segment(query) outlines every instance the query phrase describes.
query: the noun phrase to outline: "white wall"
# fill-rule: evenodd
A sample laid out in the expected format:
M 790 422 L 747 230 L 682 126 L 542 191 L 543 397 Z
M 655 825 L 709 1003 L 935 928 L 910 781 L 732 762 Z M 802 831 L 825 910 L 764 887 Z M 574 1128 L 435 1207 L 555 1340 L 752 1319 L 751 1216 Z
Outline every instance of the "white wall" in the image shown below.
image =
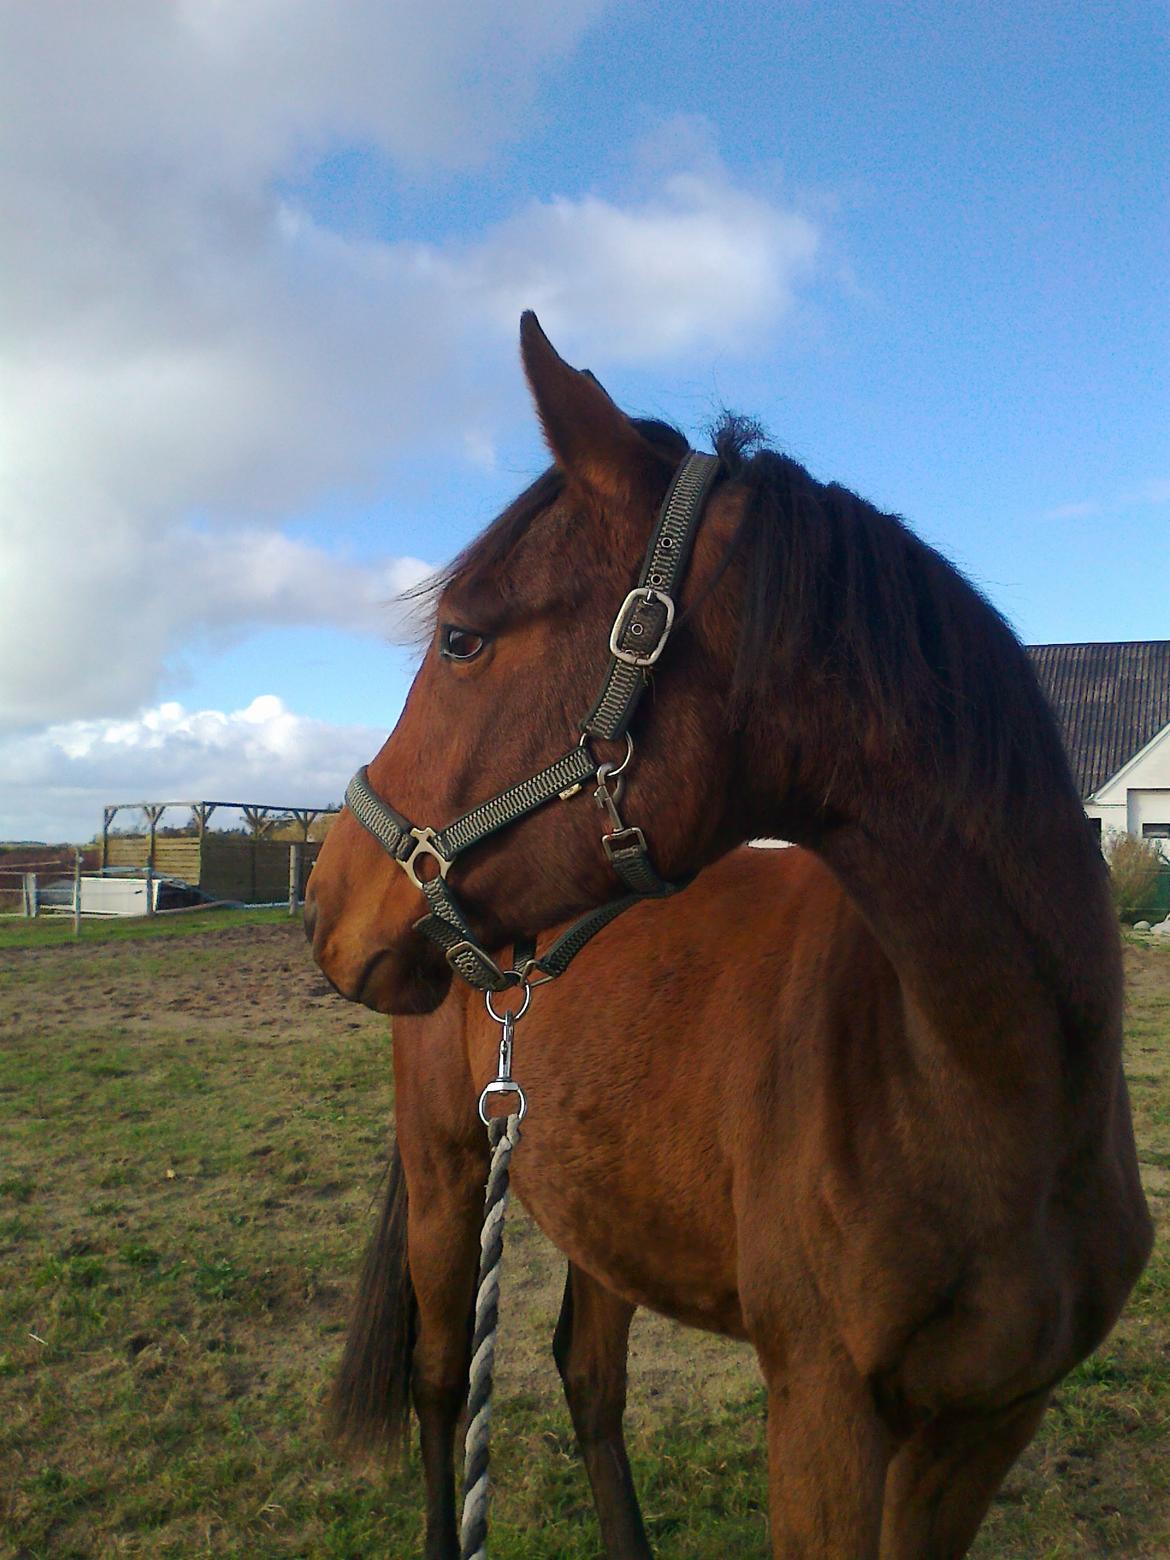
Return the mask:
M 1166 726 L 1151 743 L 1099 789 L 1086 803 L 1086 814 L 1101 819 L 1103 834 L 1112 828 L 1141 836 L 1143 824 L 1170 824 L 1170 726 Z M 1170 842 L 1163 841 L 1163 854 L 1170 860 Z

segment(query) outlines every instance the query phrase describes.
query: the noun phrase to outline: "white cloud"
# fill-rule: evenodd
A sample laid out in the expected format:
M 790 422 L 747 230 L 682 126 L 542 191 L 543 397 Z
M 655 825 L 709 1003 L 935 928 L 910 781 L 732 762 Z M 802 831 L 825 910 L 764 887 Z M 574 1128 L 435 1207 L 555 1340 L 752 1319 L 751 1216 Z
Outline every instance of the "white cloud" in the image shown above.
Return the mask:
M 536 201 L 486 233 L 446 245 L 342 236 L 317 226 L 286 191 L 321 152 L 342 144 L 366 144 L 395 166 L 475 165 L 523 122 L 551 60 L 575 47 L 603 0 L 510 0 L 487 8 L 470 0 L 357 0 L 342 11 L 322 0 L 134 0 L 95 5 L 7 7 L 0 71 L 0 137 L 9 152 L 0 179 L 0 413 L 6 432 L 0 487 L 0 727 L 122 714 L 158 697 L 167 660 L 185 646 L 230 638 L 257 624 L 296 622 L 385 631 L 379 603 L 419 565 L 386 557 L 370 571 L 286 537 L 280 526 L 329 493 L 357 503 L 391 492 L 394 461 L 421 444 L 490 467 L 501 419 L 523 403 L 513 346 L 519 309 L 534 304 L 566 345 L 593 361 L 659 358 L 749 341 L 783 320 L 818 253 L 817 223 L 736 185 L 696 126 L 657 147 L 652 194 Z
M 4 797 L 0 839 L 83 840 L 100 828 L 103 805 L 124 801 L 220 799 L 282 805 L 320 805 L 339 800 L 353 771 L 376 752 L 386 734 L 373 728 L 334 725 L 294 714 L 274 695 L 261 695 L 239 711 L 187 710 L 177 703 L 167 702 L 122 720 L 79 720 L 55 724 L 0 747 L 0 790 Z
M 676 173 L 664 180 L 659 193 L 645 202 L 621 207 L 596 197 L 535 203 L 491 234 L 463 260 L 463 287 L 480 292 L 500 327 L 512 326 L 523 307 L 534 307 L 554 338 L 570 346 L 586 333 L 592 349 L 611 361 L 658 359 L 682 352 L 741 347 L 790 312 L 797 285 L 808 278 L 819 250 L 819 228 L 807 217 L 735 187 L 720 166 L 700 172 Z
M 1041 512 L 1041 519 L 1052 520 L 1091 518 L 1122 509 L 1162 506 L 1170 502 L 1170 478 L 1150 478 L 1127 490 L 1117 493 L 1106 499 L 1088 499 L 1060 504 Z
M 322 143 L 360 141 L 383 147 L 396 160 L 414 165 L 478 163 L 523 123 L 549 61 L 570 53 L 606 4 L 601 0 L 404 0 L 348 0 L 343 8 L 328 0 L 181 0 L 61 0 L 50 6 L 7 6 L 0 78 L 0 102 L 11 125 L 36 134 L 22 149 L 24 161 L 65 166 L 82 176 L 114 155 L 124 166 L 127 184 L 156 175 L 190 177 L 210 186 L 249 188 L 296 152 L 309 156 Z
M 179 646 L 222 648 L 252 627 L 314 624 L 385 637 L 409 637 L 413 627 L 411 607 L 397 598 L 429 573 L 429 565 L 408 556 L 359 565 L 271 530 L 233 527 L 218 531 L 178 524 L 137 535 L 131 527 L 103 527 L 72 540 L 66 555 L 57 529 L 28 527 L 8 539 L 0 598 L 8 627 L 0 626 L 3 692 L 0 708 L 15 727 L 95 712 L 131 710 L 154 695 L 163 668 Z

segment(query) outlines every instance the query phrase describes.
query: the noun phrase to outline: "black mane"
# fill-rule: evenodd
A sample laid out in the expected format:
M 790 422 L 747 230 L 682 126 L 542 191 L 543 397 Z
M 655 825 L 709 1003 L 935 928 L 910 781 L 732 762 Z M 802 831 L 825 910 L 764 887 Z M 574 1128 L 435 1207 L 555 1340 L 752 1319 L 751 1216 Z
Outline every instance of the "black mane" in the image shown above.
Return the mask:
M 945 796 L 947 816 L 966 834 L 1003 820 L 1009 803 L 1051 810 L 1055 792 L 1080 810 L 1059 732 L 1023 647 L 1000 614 L 959 570 L 904 525 L 842 486 L 819 484 L 796 460 L 760 446 L 761 432 L 757 424 L 726 414 L 712 435 L 728 477 L 746 492 L 745 508 L 731 552 L 741 560 L 745 575 L 740 640 L 730 704 L 734 720 L 750 720 L 764 699 L 774 699 L 778 676 L 797 699 L 816 701 L 820 690 L 832 690 L 824 704 L 838 720 L 843 706 L 851 712 L 859 751 L 879 749 L 892 766 L 904 755 L 930 753 L 937 795 Z

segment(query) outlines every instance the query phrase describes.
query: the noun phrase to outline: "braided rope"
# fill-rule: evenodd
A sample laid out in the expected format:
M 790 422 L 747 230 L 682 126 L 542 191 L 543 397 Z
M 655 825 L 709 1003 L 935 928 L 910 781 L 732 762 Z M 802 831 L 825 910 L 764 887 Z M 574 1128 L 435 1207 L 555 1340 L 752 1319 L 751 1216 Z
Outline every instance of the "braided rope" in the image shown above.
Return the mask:
M 481 1235 L 481 1254 L 473 1336 L 468 1401 L 468 1420 L 465 1438 L 463 1510 L 461 1520 L 461 1560 L 487 1560 L 487 1515 L 490 1498 L 490 1482 L 488 1473 L 491 1404 L 504 1224 L 509 1182 L 509 1160 L 520 1135 L 518 1113 L 505 1119 L 493 1119 L 488 1133 L 492 1152 Z

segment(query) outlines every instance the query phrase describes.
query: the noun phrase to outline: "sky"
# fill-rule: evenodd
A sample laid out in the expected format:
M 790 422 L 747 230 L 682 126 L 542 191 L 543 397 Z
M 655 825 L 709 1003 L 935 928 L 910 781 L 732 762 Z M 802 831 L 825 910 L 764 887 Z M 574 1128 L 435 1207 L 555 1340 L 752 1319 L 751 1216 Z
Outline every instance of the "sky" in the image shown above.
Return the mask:
M 455 554 L 546 462 L 518 363 L 518 315 L 532 306 L 563 356 L 594 371 L 626 410 L 675 421 L 698 446 L 724 406 L 759 418 L 776 447 L 897 514 L 965 570 L 1028 642 L 1170 638 L 1170 396 L 1168 392 L 1167 17 L 1162 3 L 746 3 L 599 0 L 127 0 L 0 3 L 0 839 L 88 840 L 106 802 L 207 798 L 313 806 L 335 801 L 395 723 L 418 655 L 400 593 Z

